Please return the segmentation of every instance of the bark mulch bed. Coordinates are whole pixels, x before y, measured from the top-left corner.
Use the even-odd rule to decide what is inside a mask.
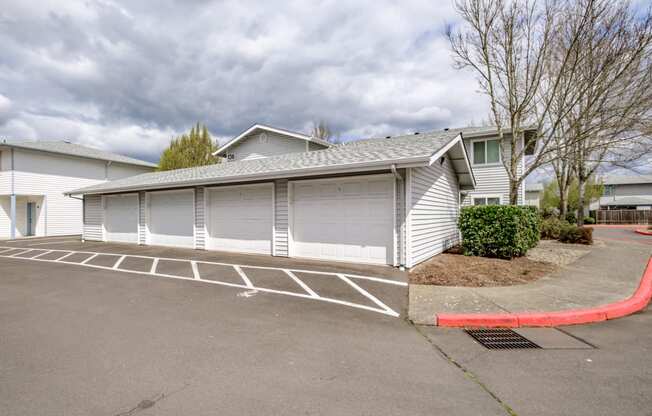
[[[409,284],[418,284],[448,286],[482,287],[501,286],[506,286],[529,283],[534,281],[552,272],[558,268],[555,264],[533,260],[526,257],[515,258],[511,260],[459,255],[459,250],[449,250],[414,268],[409,275]]]

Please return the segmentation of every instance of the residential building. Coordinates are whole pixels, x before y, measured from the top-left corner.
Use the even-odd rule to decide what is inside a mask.
[[[509,203],[509,181],[502,163],[495,129],[458,129],[361,140],[335,145],[298,133],[258,124],[251,127],[218,149],[216,154],[227,159],[227,163],[165,172],[149,173],[71,191],[70,195],[83,195],[86,209],[84,239],[262,254],[280,256],[412,267],[458,243],[460,236],[456,221],[462,204]],[[529,148],[532,143],[521,139],[518,146]],[[521,189],[519,203],[525,199]]]
[[[543,197],[544,184],[540,183],[525,183],[525,205],[536,206],[534,207],[540,208],[540,204]]]
[[[495,127],[482,127],[480,128],[465,128],[459,129],[463,136],[466,148],[471,160],[472,167],[477,183],[474,189],[462,193],[461,201],[463,205],[509,204],[510,188],[510,182],[502,159],[509,158],[511,151],[509,145],[512,136],[508,133],[504,133],[503,152],[500,151],[500,141]],[[527,128],[517,142],[519,152],[525,147],[524,156],[532,154],[535,142],[535,129]],[[523,204],[525,199],[525,189],[522,183],[518,190],[517,204]],[[525,157],[520,157],[518,164],[517,173],[521,176],[525,169]]]
[[[0,145],[0,239],[34,236],[50,236],[76,234],[82,234],[82,201],[63,195],[66,191],[152,171],[156,165],[147,162],[62,141],[12,142],[2,141]]]
[[[174,171],[149,173],[71,191],[71,195],[83,195],[85,203],[84,234],[85,239],[261,254],[411,267],[460,242],[457,224],[460,191],[472,190],[476,184],[460,131],[446,131],[364,140],[334,145],[257,124],[216,153],[233,154],[231,162]],[[286,147],[293,146],[287,153],[265,156],[265,152],[278,148],[277,134]]]
[[[603,195],[595,202],[591,204],[591,209],[615,209],[648,210],[652,209],[652,175],[605,175],[601,179],[604,188]]]

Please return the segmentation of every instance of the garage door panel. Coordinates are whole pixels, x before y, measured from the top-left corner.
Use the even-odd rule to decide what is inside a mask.
[[[139,216],[138,203],[138,196],[134,194],[129,195],[114,195],[105,197],[105,222],[106,240],[112,242],[119,242],[138,243],[138,220]]]
[[[298,182],[294,185],[293,208],[293,255],[299,257],[385,264],[392,263],[393,243],[393,177],[359,178],[355,177],[336,180]]]
[[[194,247],[194,193],[189,191],[173,192],[150,193],[148,196],[149,200],[148,225],[150,244],[157,245],[188,247]]]
[[[272,248],[273,209],[272,184],[215,188],[208,191],[208,218],[209,230],[208,249],[252,253],[271,254]]]

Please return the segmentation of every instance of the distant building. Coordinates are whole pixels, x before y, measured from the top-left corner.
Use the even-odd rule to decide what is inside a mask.
[[[638,175],[634,176],[612,175],[607,175],[602,178],[602,182],[604,186],[603,195],[595,202],[591,204],[591,209],[619,209],[648,210],[652,209],[652,175]]]
[[[525,188],[525,205],[535,206],[540,209],[541,200],[543,196],[544,185],[541,183],[526,183]]]

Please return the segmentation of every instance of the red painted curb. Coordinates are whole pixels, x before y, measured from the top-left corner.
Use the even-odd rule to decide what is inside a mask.
[[[639,234],[648,236],[652,236],[652,231],[648,231],[639,229],[637,229],[633,231]]]
[[[435,325],[446,327],[484,327],[488,328],[547,327],[592,323],[623,317],[644,309],[648,304],[652,295],[652,257],[650,257],[638,287],[633,295],[624,300],[592,308],[559,311],[553,312],[536,312],[492,314],[437,314],[435,318]]]

